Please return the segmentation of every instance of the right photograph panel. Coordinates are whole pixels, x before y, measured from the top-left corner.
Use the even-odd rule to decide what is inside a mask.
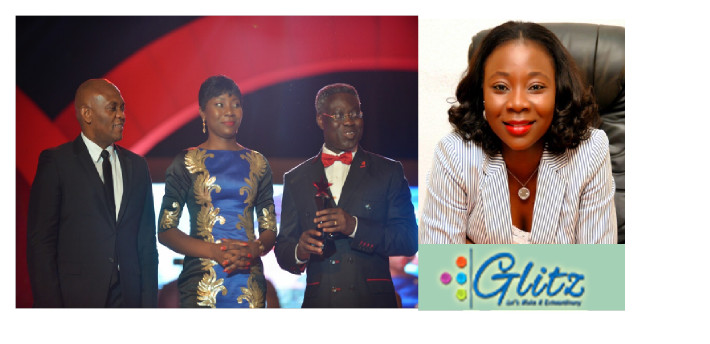
[[[560,246],[555,244],[625,244],[624,194],[625,190],[625,25],[623,21],[592,21],[584,22],[489,19],[419,19],[419,179],[420,309],[531,309],[624,309],[624,245]],[[512,244],[543,244],[523,247]],[[437,244],[459,244],[448,248]],[[476,247],[464,244],[490,244]]]
[[[598,244],[624,243],[624,117],[625,113],[624,66],[625,29],[622,22],[577,23],[492,20],[420,20],[419,166],[420,204],[420,244],[503,244],[524,243],[547,244]]]

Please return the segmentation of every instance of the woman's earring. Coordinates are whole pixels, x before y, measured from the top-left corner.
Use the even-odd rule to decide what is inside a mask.
[[[205,133],[206,133],[206,128],[205,121],[204,118],[202,122],[203,126],[202,132]]]
[[[483,116],[484,120],[488,121],[487,120],[485,109],[483,111]]]

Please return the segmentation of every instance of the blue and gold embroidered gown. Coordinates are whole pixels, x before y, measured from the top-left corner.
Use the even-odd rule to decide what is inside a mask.
[[[254,210],[256,210],[260,233],[266,230],[276,231],[276,222],[273,199],[272,173],[266,158],[256,151],[246,149],[235,151],[191,148],[178,155],[167,170],[165,192],[160,213],[159,231],[176,228],[184,205],[186,205],[190,216],[190,236],[212,243],[225,239],[248,241],[256,239],[254,229]],[[226,274],[223,267],[213,260],[186,256],[184,260],[183,269],[178,279],[181,307],[265,307],[266,284],[261,259],[257,260],[251,267]]]

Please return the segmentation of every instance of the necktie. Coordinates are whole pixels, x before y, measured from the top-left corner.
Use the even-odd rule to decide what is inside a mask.
[[[322,156],[322,160],[324,167],[328,167],[332,165],[335,161],[340,161],[344,164],[348,164],[347,165],[351,164],[352,160],[352,152],[348,151],[347,151],[342,154],[337,156],[325,153],[322,153],[321,158]]]
[[[113,182],[112,171],[112,167],[109,154],[107,150],[102,150],[101,157],[103,158],[102,169],[103,167],[104,186],[105,192],[107,199],[107,203],[111,211],[112,217],[115,221],[116,212],[115,207],[115,203]]]

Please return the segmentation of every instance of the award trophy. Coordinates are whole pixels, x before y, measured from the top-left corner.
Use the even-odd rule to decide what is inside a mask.
[[[328,189],[331,184],[327,183],[327,181],[322,178],[320,182],[315,182],[314,185],[317,191],[315,195],[315,200],[317,207],[318,211],[334,207],[334,204],[330,195],[328,192]],[[323,257],[326,258],[331,256],[335,251],[335,244],[332,233],[324,233],[321,228],[316,228],[321,234],[321,240],[323,243]]]

